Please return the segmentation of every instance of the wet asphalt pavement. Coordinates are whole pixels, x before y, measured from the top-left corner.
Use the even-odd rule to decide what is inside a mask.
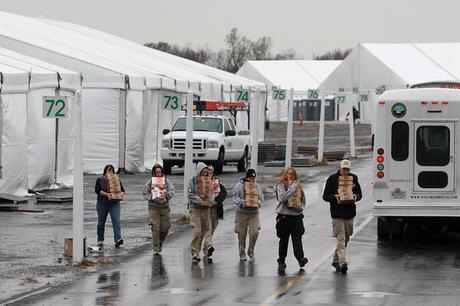
[[[335,240],[332,236],[328,205],[321,200],[323,185],[330,170],[326,168],[309,171],[312,176],[303,183],[307,199],[304,223],[307,231],[303,239],[306,255],[310,261],[302,272],[293,256],[290,244],[285,274],[278,271],[276,262],[278,241],[275,235],[274,209],[275,201],[269,198],[259,213],[262,227],[256,247],[254,262],[239,262],[236,235],[233,231],[234,221],[234,210],[226,211],[224,220],[220,222],[214,237],[215,252],[212,263],[204,260],[197,264],[191,264],[189,247],[191,239],[191,229],[187,227],[177,231],[168,238],[161,256],[153,256],[150,246],[139,249],[137,256],[118,261],[106,268],[101,268],[71,285],[55,287],[43,293],[17,303],[21,305],[230,305],[296,305],[300,304],[339,305],[460,305],[460,295],[460,242],[459,235],[440,234],[431,237],[405,238],[401,240],[382,242],[376,239],[376,220],[370,216],[371,200],[370,167],[372,162],[369,158],[354,161],[353,172],[359,176],[364,195],[355,218],[355,233],[348,247],[349,274],[343,275],[335,272],[331,265],[331,256],[335,246]],[[237,177],[237,173],[220,176],[225,181],[225,177],[231,180]],[[101,258],[114,255],[114,250],[108,249]]]

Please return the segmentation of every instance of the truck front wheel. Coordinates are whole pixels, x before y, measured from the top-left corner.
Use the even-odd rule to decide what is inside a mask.
[[[247,169],[249,164],[248,163],[248,152],[246,148],[242,157],[238,162],[237,168],[238,172],[245,172]]]
[[[222,150],[220,150],[218,157],[218,158],[215,164],[214,169],[215,174],[221,174],[223,170],[224,158],[224,151]]]
[[[172,166],[171,163],[165,160],[163,160],[163,168],[164,174],[168,174],[167,175],[171,174],[172,170]]]

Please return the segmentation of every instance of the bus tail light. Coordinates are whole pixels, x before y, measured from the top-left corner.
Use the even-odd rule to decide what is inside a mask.
[[[377,168],[378,172],[377,173],[377,177],[381,179],[384,177],[384,171],[383,173],[384,167],[384,163],[383,165],[384,159],[383,153],[384,155],[384,149],[382,148],[378,148],[377,151],[377,155],[378,153],[377,160],[376,158],[378,165],[377,163]]]

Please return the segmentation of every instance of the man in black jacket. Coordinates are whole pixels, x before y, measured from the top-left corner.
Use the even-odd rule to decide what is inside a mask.
[[[333,235],[337,240],[337,246],[334,255],[332,264],[336,269],[337,272],[347,273],[348,265],[346,259],[346,248],[350,237],[353,233],[353,221],[356,214],[356,202],[362,198],[362,192],[358,181],[358,177],[350,172],[351,166],[351,161],[343,159],[340,164],[340,170],[336,173],[328,177],[323,195],[323,200],[330,203],[330,212],[332,220],[333,231]],[[343,203],[340,201],[339,190],[339,176],[351,176],[353,184],[352,190],[353,192],[353,199],[351,202]]]

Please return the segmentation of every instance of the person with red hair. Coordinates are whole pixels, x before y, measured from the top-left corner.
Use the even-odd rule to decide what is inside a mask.
[[[305,231],[303,220],[304,216],[303,211],[305,207],[305,195],[299,182],[296,171],[293,167],[290,167],[283,172],[280,178],[280,182],[277,187],[276,191],[278,203],[276,207],[277,216],[276,217],[276,232],[279,239],[279,256],[277,261],[279,269],[285,269],[286,267],[285,259],[287,255],[288,245],[290,236],[292,241],[294,254],[302,270],[308,261],[304,254],[302,241],[302,237]]]

